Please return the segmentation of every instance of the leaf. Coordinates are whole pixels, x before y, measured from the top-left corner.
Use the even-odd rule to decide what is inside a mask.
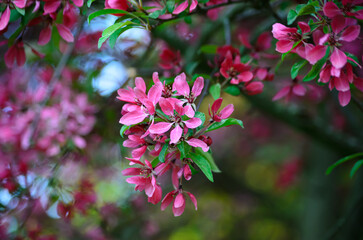
[[[175,5],[175,0],[170,0],[166,2],[166,7],[168,12],[171,13],[174,11]]]
[[[151,163],[153,168],[155,168],[160,162],[158,157],[157,157],[155,158],[151,161]]]
[[[287,16],[287,20],[289,26],[290,25],[295,21],[298,16],[297,12],[296,11],[292,9],[293,10],[290,10]]]
[[[200,53],[212,54],[216,54],[218,46],[216,45],[203,45],[199,50]]]
[[[188,75],[192,75],[192,74],[197,66],[198,66],[199,62],[190,62],[192,63],[188,63],[185,67],[185,70]]]
[[[25,14],[25,9],[22,9],[15,6],[15,8],[17,11],[19,13],[24,16]]]
[[[107,28],[103,31],[102,36],[99,40],[98,43],[98,48],[100,48],[105,41],[115,32],[119,29],[130,24],[135,24],[130,21],[127,21],[123,22],[119,22],[114,24]]]
[[[240,95],[241,93],[240,89],[237,86],[231,85],[229,87],[228,85],[225,89],[224,87],[224,92],[225,92],[231,95],[236,96]]]
[[[330,166],[329,167],[326,171],[326,175],[330,174],[334,168],[341,164],[345,162],[361,156],[363,156],[363,152],[361,152],[359,153],[353,154],[345,157],[339,160]]]
[[[292,66],[291,71],[291,78],[294,79],[297,77],[298,73],[302,67],[304,67],[308,61],[307,60],[303,60],[301,61],[296,63]]]
[[[177,146],[179,150],[181,155],[180,158],[181,159],[187,158],[186,157],[190,151],[191,150],[191,146],[185,142],[184,141],[180,143]]]
[[[238,125],[244,128],[243,123],[241,120],[236,119],[232,118],[227,118],[229,119],[224,119],[220,122],[215,122],[210,126],[208,128],[205,132],[207,132],[219,129],[220,128],[233,125]]]
[[[166,12],[166,7],[162,8],[164,9],[158,10],[157,10],[148,15],[148,17],[155,19],[156,19],[161,15],[165,14]]]
[[[356,162],[352,168],[350,174],[350,176],[352,179],[358,169],[363,165],[363,159],[362,159],[360,160],[359,160]]]
[[[193,161],[200,169],[208,179],[212,182],[214,181],[213,179],[213,175],[210,164],[209,163],[205,158],[200,155],[196,153],[190,152],[188,157],[192,159]]]
[[[91,13],[88,17],[88,22],[89,24],[91,20],[99,16],[109,14],[130,14],[127,11],[119,9],[104,9]]]
[[[196,117],[200,119],[201,121],[202,119],[202,124],[200,124],[199,128],[198,126],[196,130],[198,131],[198,130],[203,128],[203,124],[205,123],[205,114],[201,112],[195,112],[194,118],[195,117]]]
[[[211,169],[213,172],[220,173],[221,171],[216,164],[211,153],[207,152],[205,152],[200,148],[195,148],[196,152],[202,156],[207,160],[211,167]]]
[[[109,44],[111,48],[113,48],[118,38],[121,34],[127,30],[132,28],[133,27],[129,25],[125,27],[124,27],[120,29],[119,29],[112,34],[109,38]]]
[[[329,48],[327,48],[327,51],[325,56],[315,64],[314,64],[309,72],[303,79],[303,81],[310,81],[314,79],[319,75],[321,71],[323,66],[327,60],[329,53]]]
[[[166,143],[163,145],[163,147],[159,154],[158,158],[160,162],[165,162],[165,158],[169,145],[170,144]]]
[[[123,139],[124,135],[123,137],[124,132],[132,127],[132,125],[123,125],[120,130],[120,135]]]
[[[184,17],[184,19],[185,23],[190,24],[188,25],[192,24],[192,20],[191,16],[188,16]]]
[[[298,12],[298,14],[299,16],[311,14],[315,13],[316,11],[314,6],[310,4],[305,5],[302,9],[301,8]]]
[[[88,0],[87,3],[87,7],[90,8],[91,4],[96,0]]]
[[[209,90],[209,91],[211,95],[215,100],[219,98],[220,96],[221,86],[218,82],[217,84],[212,85]]]

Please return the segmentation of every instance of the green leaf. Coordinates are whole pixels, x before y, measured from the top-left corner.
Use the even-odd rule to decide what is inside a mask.
[[[201,127],[205,122],[206,118],[204,113],[198,111],[197,113],[196,111],[194,117],[196,117],[200,119],[201,119],[202,122]]]
[[[239,96],[241,93],[240,89],[237,86],[231,85],[229,86],[228,86],[225,88],[224,89],[225,92],[231,95],[235,96]]]
[[[158,158],[160,162],[165,162],[165,158],[169,145],[170,144],[166,143],[163,145],[163,147],[160,153],[159,154]]]
[[[188,25],[192,24],[192,20],[191,16],[188,16],[184,17],[184,19],[185,23],[190,24]]]
[[[297,77],[298,73],[303,66],[307,64],[305,63],[309,62],[307,60],[303,60],[301,61],[296,63],[292,66],[291,71],[291,78],[294,79]]]
[[[90,8],[91,4],[96,0],[88,0],[87,3],[87,7]]]
[[[127,21],[123,22],[119,22],[114,24],[107,28],[103,31],[102,36],[99,40],[98,43],[98,48],[100,48],[105,41],[113,34],[121,28],[130,24],[135,24],[130,21]],[[122,33],[122,30],[121,31]]]
[[[281,58],[281,62],[283,62],[286,56],[295,48],[296,48],[296,46],[300,44],[301,41],[299,41],[295,43],[291,49],[287,52],[282,54]]]
[[[91,13],[88,17],[88,22],[89,24],[91,20],[99,16],[109,14],[124,14],[129,16],[133,18],[137,18],[141,17],[146,18],[147,16],[142,12],[129,12],[124,10],[118,9],[104,9]]]
[[[301,8],[298,12],[298,14],[299,16],[311,14],[315,13],[316,11],[314,6],[310,4],[305,5],[302,9]]]
[[[356,162],[352,168],[350,174],[350,176],[352,179],[358,169],[363,165],[363,159],[362,159],[360,160],[359,160]]]
[[[120,29],[119,29],[112,34],[109,38],[109,44],[111,48],[113,48],[118,38],[121,34],[127,30],[132,28],[133,27],[129,25],[125,27],[124,27]]]
[[[166,12],[166,7],[162,8],[164,9],[158,10],[157,10],[148,15],[150,18],[156,19],[161,15],[165,14]]]
[[[22,9],[15,6],[15,8],[17,11],[19,13],[24,16],[25,14],[25,9]]]
[[[334,168],[343,163],[358,157],[363,156],[363,152],[358,153],[354,154],[353,154],[345,157],[339,160],[330,166],[329,167],[326,171],[326,175],[330,174]]]
[[[208,128],[205,132],[207,132],[219,129],[220,128],[233,125],[238,125],[244,128],[243,123],[241,120],[236,119],[232,118],[227,118],[229,119],[224,119],[220,122],[215,122],[210,126]]]
[[[186,157],[190,151],[191,150],[191,146],[185,142],[184,141],[180,143],[177,146],[179,150],[181,155],[180,158],[181,159],[187,158]]]
[[[124,135],[123,137],[124,132],[132,127],[132,125],[123,125],[120,130],[120,135],[123,139]]]
[[[314,64],[309,72],[303,79],[303,81],[310,81],[314,79],[319,75],[321,71],[323,66],[327,60],[329,53],[329,48],[327,48],[327,51],[325,56],[315,64]]]
[[[170,0],[166,2],[166,7],[168,12],[171,13],[174,11],[175,5],[175,0]]]
[[[155,168],[160,162],[158,157],[157,157],[155,158],[151,161],[151,163],[153,168]]]
[[[221,171],[216,164],[211,153],[207,152],[205,152],[200,148],[195,148],[196,152],[202,156],[207,160],[211,167],[212,172],[220,173]]]
[[[297,12],[296,11],[292,9],[293,10],[290,10],[287,16],[287,20],[289,26],[290,25],[295,21],[298,16]]]
[[[203,45],[199,50],[200,53],[212,54],[216,54],[218,46],[216,45]]]
[[[213,179],[213,175],[210,164],[209,163],[205,158],[198,154],[191,152],[190,152],[188,157],[192,159],[193,161],[200,169],[208,179],[212,182],[214,181]]]
[[[211,95],[215,100],[219,98],[220,96],[221,89],[221,85],[219,83],[215,83],[217,84],[212,85],[209,90],[209,91]]]
[[[199,62],[192,62],[188,63],[185,67],[185,70],[188,75],[192,75],[192,74],[197,66],[198,66]]]

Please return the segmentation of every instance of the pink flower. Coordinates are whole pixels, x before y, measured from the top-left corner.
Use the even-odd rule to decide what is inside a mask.
[[[228,79],[230,78],[231,79],[230,83],[233,84],[238,84],[242,82],[248,82],[252,80],[253,78],[253,74],[250,70],[250,66],[246,64],[241,63],[239,55],[238,57],[237,55],[233,61],[230,53],[227,53],[227,55],[225,59],[222,63],[221,65],[220,72],[222,76]]]
[[[10,18],[10,9],[9,5],[8,5],[5,10],[1,15],[0,20],[0,31],[5,29],[8,25]]]
[[[170,192],[166,195],[162,201],[161,206],[161,210],[164,211],[172,202],[174,200],[173,206],[172,207],[173,213],[175,217],[182,215],[185,209],[185,195],[184,191],[182,189],[178,190],[175,190]],[[197,210],[197,201],[194,195],[189,192],[186,192],[195,207],[195,210]]]
[[[210,117],[211,117],[213,121],[218,122],[219,122],[223,119],[227,119],[233,112],[234,111],[234,107],[233,104],[230,104],[225,107],[220,111],[219,110],[224,99],[220,98],[216,100],[215,100],[211,108],[209,105],[209,109],[208,109]]]
[[[262,93],[263,91],[264,86],[262,82],[256,81],[251,81],[247,83],[246,83],[243,89],[248,95],[254,95]]]
[[[270,32],[264,32],[258,37],[255,45],[251,45],[250,40],[250,34],[248,31],[244,30],[238,36],[239,41],[247,48],[251,50],[251,56],[256,59],[260,58],[261,53],[264,57],[266,55],[260,52],[262,52],[268,50],[271,46],[271,42],[272,38]]]
[[[108,9],[118,9],[127,11],[129,6],[128,5],[128,1],[126,0],[106,0],[105,3],[105,8]],[[118,16],[122,16],[125,14],[114,14],[112,15]]]
[[[359,19],[363,19],[363,10],[353,11],[353,7],[356,6],[361,6],[363,1],[359,0],[342,0],[342,9],[341,9],[333,2],[332,1],[326,2],[323,8],[324,15],[330,18],[333,18],[339,15],[343,15],[344,14],[348,16],[352,16],[357,18]]]
[[[5,62],[7,67],[10,68],[12,67],[15,61],[16,61],[18,66],[22,66],[25,64],[26,58],[25,54],[24,45],[22,41],[19,41],[9,48],[5,54],[4,59],[5,57]]]
[[[160,186],[156,183],[156,179],[153,172],[153,168],[151,164],[148,160],[145,160],[145,164],[140,161],[135,159],[131,159],[127,158],[131,161],[131,163],[139,165],[139,167],[134,167],[123,170],[122,173],[125,176],[134,176],[127,179],[126,181],[131,184],[135,184],[135,190],[141,191],[145,190],[145,193],[148,197],[149,202],[156,204],[160,202],[162,194],[162,190]]]
[[[199,127],[202,123],[201,119],[194,117],[194,112],[189,105],[183,107],[180,102],[176,99],[174,99],[178,101],[172,101],[171,99],[167,99],[161,98],[159,103],[162,110],[165,114],[169,116],[171,122],[161,122],[151,125],[148,130],[153,134],[162,134],[167,132],[173,127],[170,133],[171,144],[178,142],[182,136],[184,128],[189,129],[187,128],[193,129]],[[183,120],[184,115],[188,116],[191,119],[187,120]]]
[[[198,147],[202,148],[203,151],[206,152],[210,149],[209,148],[207,144],[203,141],[199,139],[193,138],[186,140],[187,144],[193,147]]]
[[[180,51],[175,51],[169,48],[164,48],[160,54],[159,57],[160,57],[160,61],[159,66],[165,70],[170,70],[174,69],[175,71],[175,73],[179,73],[181,69],[181,60]]]
[[[306,90],[302,85],[298,83],[297,79],[296,79],[292,81],[292,84],[283,88],[274,96],[272,100],[275,101],[280,99],[284,97],[286,97],[286,100],[289,101],[289,100],[292,96],[293,95],[299,96],[303,96],[306,94]]]
[[[181,3],[176,6],[173,12],[173,14],[179,14],[187,9],[188,7],[189,6],[189,12],[191,12],[197,7],[198,1],[196,0],[191,0],[191,2],[190,7],[189,5],[189,1],[187,0]]]
[[[279,40],[276,45],[276,51],[280,52],[281,53],[285,53],[291,50],[293,46],[296,42],[303,42],[305,35],[310,32],[310,28],[309,25],[303,22],[299,22],[298,24],[301,30],[301,34],[299,33],[297,28],[290,28],[283,25],[279,23],[276,23],[272,26],[273,28],[272,32],[274,37],[278,40]],[[302,47],[302,52],[305,49],[303,43],[301,43],[296,47]]]
[[[203,77],[198,77],[195,81],[191,91],[189,86],[186,80],[186,76],[184,72],[176,77],[174,81],[172,90],[177,92],[177,96],[182,96],[186,99],[188,104],[193,104],[195,100],[201,93],[203,89],[204,85],[204,81]]]
[[[123,142],[123,146],[129,148],[135,148],[132,152],[132,157],[135,159],[140,159],[142,155],[146,152],[148,144],[147,143],[142,137],[142,136],[144,133],[145,132],[141,127],[135,126],[135,128],[138,127],[139,131],[134,134],[132,134],[128,135],[128,139]]]

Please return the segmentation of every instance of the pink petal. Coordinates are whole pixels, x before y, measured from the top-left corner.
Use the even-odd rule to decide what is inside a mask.
[[[71,32],[69,28],[62,24],[56,24],[57,29],[60,35],[65,41],[69,42],[73,42],[74,40],[73,34]]]
[[[132,157],[137,159],[141,158],[144,153],[146,152],[147,148],[147,146],[145,145],[132,151]]]
[[[340,91],[338,94],[339,102],[342,107],[346,106],[348,103],[349,105],[349,103],[351,99],[351,95],[350,91],[342,92]]]
[[[51,35],[52,31],[49,25],[43,29],[42,30],[40,33],[39,37],[38,42],[39,45],[43,45],[47,44],[50,40],[51,39]]]
[[[2,14],[0,18],[0,31],[5,29],[7,26],[9,22],[10,18],[11,11],[10,10],[9,6],[7,6],[7,8],[5,10]]]
[[[130,112],[126,114],[121,118],[119,122],[122,124],[130,126],[128,125],[131,125],[136,124],[142,122],[148,115],[145,113],[141,111],[137,111],[133,112]]]
[[[176,76],[173,86],[173,91],[177,91],[178,94],[184,96],[189,96],[190,92],[190,89],[188,84],[186,80],[186,76],[185,73],[179,74],[181,75]]]
[[[191,12],[197,7],[198,1],[196,0],[192,0],[189,11]]]
[[[276,44],[276,51],[277,51],[281,53],[285,53],[292,49],[292,48],[294,44],[295,43],[289,40],[279,40]]]
[[[211,109],[213,114],[215,115],[218,111],[221,106],[221,105],[223,101],[223,100],[224,99],[220,98],[216,100],[215,100],[213,104],[212,105]]]
[[[263,89],[264,86],[262,82],[253,82],[249,84],[245,87],[245,89],[248,95],[255,95],[260,93],[264,90]]]
[[[203,89],[204,85],[204,81],[203,77],[198,77],[195,81],[193,86],[192,89],[193,97],[196,97],[200,95]]]
[[[123,89],[122,88],[117,91],[118,95],[118,97],[117,98],[122,101],[133,103],[135,103],[135,100],[136,96],[133,90],[129,90]]]
[[[220,115],[221,119],[225,119],[229,117],[233,112],[234,111],[234,107],[233,104],[230,104],[228,105],[224,108],[221,110]]]
[[[170,139],[171,139],[170,143],[175,144],[178,142],[182,135],[183,131],[183,129],[178,125],[171,131],[170,135]]]
[[[258,37],[256,45],[256,50],[259,51],[263,51],[269,49],[271,46],[271,33],[269,32],[264,32]]]
[[[161,108],[161,109],[166,115],[171,116],[172,116],[174,112],[173,113],[174,109],[172,105],[168,100],[169,99],[161,98],[160,99],[159,104]]]
[[[155,190],[152,196],[148,198],[148,202],[149,202],[155,205],[156,204],[160,202],[162,197],[162,188],[158,185],[156,185],[155,188]]]
[[[126,178],[126,182],[131,183],[129,184],[134,184],[141,185],[145,184],[147,180],[145,177],[135,176],[136,177],[131,177],[127,179]]]
[[[61,2],[60,0],[47,0],[49,1],[45,1],[44,8],[44,15],[52,13],[57,11],[58,7],[60,6]]]
[[[188,0],[185,1],[180,4],[174,9],[173,14],[178,14],[182,12],[187,8],[189,4],[188,5]]]
[[[85,139],[77,135],[72,138],[72,139],[74,143],[77,147],[82,149],[86,147],[87,144],[86,143]]]
[[[193,138],[191,139],[190,139],[186,141],[190,146],[195,147],[201,147],[204,152],[207,152],[209,149],[208,145],[203,141],[199,139]]]
[[[83,0],[73,0],[73,3],[78,7],[82,7],[83,5]]]
[[[26,0],[13,0],[12,2],[19,8],[24,8],[26,4]]]
[[[139,168],[128,168],[126,169],[125,169],[121,172],[123,176],[135,176],[140,175],[141,171],[141,169]]]
[[[161,206],[161,210],[164,211],[167,207],[168,206],[170,205],[173,199],[173,195],[175,194],[175,191],[171,191],[173,192],[170,192],[167,194],[166,195],[162,201]]]
[[[183,170],[184,174],[184,178],[189,181],[191,179],[192,175],[191,170],[188,164],[187,163],[184,167],[184,172]]]
[[[296,33],[297,31],[297,29],[295,28],[290,28],[283,25],[279,23],[275,23],[274,25],[273,23],[272,29],[273,37],[279,40],[286,40],[288,36],[286,35],[289,33]]]
[[[326,83],[330,81],[330,76],[331,78],[330,71],[330,66],[328,66],[324,68],[323,69],[320,73],[319,76],[319,82],[321,82]]]
[[[244,45],[246,48],[251,49],[253,48],[251,44],[250,43],[249,38],[250,34],[246,31],[243,32],[238,35],[238,37],[239,41],[243,44],[241,45]]]
[[[195,207],[195,210],[197,210],[197,200],[194,195],[189,192],[186,194],[188,194],[191,200]]]
[[[297,84],[293,86],[292,89],[293,93],[298,96],[304,96],[306,92],[306,90],[302,85],[298,84]]]
[[[360,30],[360,26],[358,25],[354,25],[346,28],[342,33],[340,40],[348,42],[350,42],[354,40],[359,36]]]
[[[155,106],[158,103],[160,98],[161,98],[163,87],[161,83],[158,83],[151,87],[148,93],[148,98]]]
[[[144,82],[143,78],[139,77],[136,77],[135,80],[135,84],[136,88],[140,89],[141,91],[145,93],[146,92],[146,88],[145,81]]]
[[[332,30],[333,28],[334,33],[338,34],[339,33],[343,30],[346,25],[346,20],[344,16],[340,15],[339,15],[335,17],[334,17],[331,22]]]
[[[174,205],[172,208],[174,216],[177,217],[183,214],[183,213],[185,209],[185,204],[179,208],[175,208]]]
[[[298,22],[298,24],[303,34],[308,33],[309,33],[311,29],[310,28],[310,27],[307,23],[303,22]]]
[[[161,83],[160,79],[159,78],[158,72],[154,72],[152,76],[153,81],[155,84],[160,82]]]
[[[348,80],[342,77],[334,77],[334,84],[335,88],[339,91],[343,91],[344,92],[349,91],[350,87],[349,82]]]
[[[248,82],[252,80],[253,78],[253,73],[249,71],[245,71],[241,73],[237,76],[239,80],[239,81],[244,82]]]
[[[149,129],[150,133],[155,134],[161,134],[166,132],[170,129],[173,124],[173,123],[160,122],[160,123],[153,124],[153,125],[149,127]]]
[[[287,86],[283,88],[273,97],[273,99],[271,100],[275,101],[280,99],[288,95],[290,91],[291,87],[289,86]]]
[[[193,129],[198,127],[202,124],[202,120],[199,118],[193,117],[195,118],[192,118],[186,121],[183,121],[187,128],[189,128]]]
[[[183,194],[181,193],[179,193],[176,197],[173,205],[175,208],[179,208],[183,206],[184,204],[185,206],[185,198]]]
[[[327,46],[318,45],[316,46],[306,54],[306,58],[309,62],[309,63],[313,65],[325,56],[326,52]]]
[[[330,18],[332,18],[336,16],[336,15],[340,15],[341,14],[341,10],[339,9],[335,3],[331,2],[327,2],[324,6],[323,9],[324,15]]]
[[[185,115],[189,117],[189,118],[193,118],[195,116],[195,112],[191,106],[192,105],[187,105],[184,107],[185,113]]]
[[[330,58],[330,60],[332,64],[335,68],[340,69],[343,67],[344,67],[347,62],[347,57],[344,52],[335,47],[332,54]]]

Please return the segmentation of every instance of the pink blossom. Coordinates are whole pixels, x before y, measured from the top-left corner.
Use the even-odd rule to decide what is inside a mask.
[[[362,2],[361,0],[343,0],[342,3],[342,9],[341,9],[333,2],[332,1],[326,2],[323,8],[324,15],[330,18],[333,18],[339,15],[343,15],[344,14],[348,16],[352,16],[357,18],[359,19],[363,19],[363,10],[361,9],[357,11],[353,11],[353,7],[357,6],[361,6]]]
[[[293,95],[299,96],[303,96],[306,94],[306,90],[302,85],[298,83],[297,79],[294,79],[291,84],[291,85],[286,86],[279,91],[273,98],[272,100],[275,101],[285,97],[288,102]]]
[[[239,56],[236,56],[234,60],[232,60],[232,57],[230,53],[228,53],[225,59],[222,63],[221,65],[220,72],[222,76],[228,79],[231,79],[230,83],[233,84],[238,84],[242,82],[248,82],[252,80],[253,78],[253,74],[250,70],[250,66],[246,64],[241,63]]]
[[[197,7],[198,1],[196,0],[191,0],[191,2],[190,7],[189,5],[189,1],[187,0],[186,0],[181,3],[175,6],[175,8],[173,12],[173,14],[179,14],[184,11],[189,7],[189,12],[191,12]]]
[[[161,206],[161,210],[163,211],[174,201],[172,208],[174,216],[176,217],[182,215],[185,209],[185,191],[181,190],[175,190],[170,192],[166,195],[162,201]],[[197,201],[194,195],[189,192],[186,192],[195,207],[195,210],[197,210]]]
[[[224,99],[220,98],[216,100],[215,100],[211,108],[209,105],[209,109],[208,109],[210,117],[211,117],[213,121],[218,122],[219,122],[223,119],[227,119],[233,112],[234,111],[234,107],[233,104],[230,104],[225,107],[220,111],[219,110]]]
[[[26,58],[25,54],[24,45],[22,41],[19,41],[9,48],[5,54],[5,57],[4,55],[6,65],[8,68],[12,67],[15,61],[16,61],[18,66],[22,66],[25,64]]]

